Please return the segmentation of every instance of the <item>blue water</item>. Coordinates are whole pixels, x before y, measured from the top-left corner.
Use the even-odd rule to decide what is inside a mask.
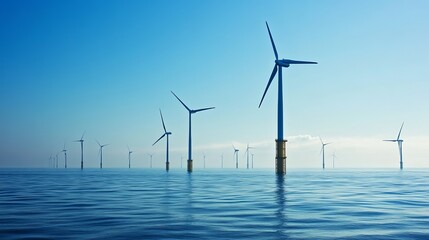
[[[163,170],[127,169],[86,169],[82,171],[74,169],[58,169],[32,170],[4,169],[0,172],[0,239],[230,239],[429,239],[429,171],[367,170],[332,170],[328,171],[290,170],[285,177],[277,177],[272,170],[207,170],[197,169],[193,174],[187,174],[184,169],[174,169],[167,174]]]

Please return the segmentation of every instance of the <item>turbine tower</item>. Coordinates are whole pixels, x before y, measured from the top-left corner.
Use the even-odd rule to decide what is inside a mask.
[[[223,170],[223,165],[224,161],[223,163],[224,158],[223,160],[223,153],[221,156],[221,167]]]
[[[103,147],[110,145],[111,144],[107,144],[101,145],[96,139],[96,141],[100,148],[99,150],[100,158],[100,169],[102,169],[103,163],[103,151],[102,153]]]
[[[234,151],[234,155],[236,158],[236,169],[238,169],[238,155],[239,149],[236,149],[234,145],[233,146]]]
[[[83,169],[83,144],[84,140],[83,139],[85,133],[85,131],[82,135],[80,140],[73,141],[76,142],[80,142],[81,144],[81,169]]]
[[[165,136],[166,136],[167,143],[166,150],[166,170],[168,173],[169,169],[169,135],[173,134],[171,132],[167,132],[164,122],[161,110],[160,111],[159,109],[161,118],[164,131],[164,134],[151,146],[153,146]]]
[[[187,106],[185,104],[175,93],[171,91],[171,92],[182,104],[188,111],[189,113],[189,131],[188,150],[187,171],[192,173],[193,169],[192,150],[192,146],[191,127],[191,118],[192,114],[194,114],[198,112],[214,109],[216,107],[213,107],[198,109],[195,110],[191,109]]]
[[[253,149],[253,147],[250,147],[248,143],[247,145],[246,151],[247,157],[247,169],[249,169],[249,149]],[[252,165],[253,167],[253,162]]]
[[[148,154],[150,157],[150,168],[152,168],[152,158],[153,154]]]
[[[335,168],[335,158],[337,157],[335,153],[335,151],[332,156],[333,158],[333,168]]]
[[[400,139],[401,132],[404,124],[404,122],[403,122],[400,129],[398,134],[397,139],[393,140],[382,140],[384,141],[397,142],[398,144],[400,159],[400,168],[402,171],[403,167],[402,152],[402,145],[403,141],[404,140]]]
[[[287,140],[284,139],[283,134],[283,98],[282,75],[282,69],[283,67],[287,68],[291,65],[296,64],[317,64],[317,62],[304,61],[300,61],[287,59],[283,59],[279,60],[277,51],[267,22],[266,24],[275,56],[275,64],[267,85],[266,87],[259,105],[259,109],[260,108],[268,89],[278,70],[278,95],[277,118],[277,128],[276,151],[276,173],[281,174],[286,174],[286,144]]]
[[[320,137],[321,145],[322,143],[321,153],[323,153],[322,160],[322,168],[325,169],[325,146],[330,144],[332,143],[324,143]]]
[[[134,152],[130,150],[129,146],[127,146],[128,150],[129,150],[128,153],[129,167],[130,169],[131,163],[130,165],[131,161],[131,154]]]
[[[65,163],[64,161],[65,165],[65,168],[67,168],[67,151],[65,147],[65,143],[62,151],[63,153],[64,151],[64,155]]]
[[[253,152],[251,155],[252,157],[252,170],[254,165],[253,164],[254,160],[253,162],[254,156]]]

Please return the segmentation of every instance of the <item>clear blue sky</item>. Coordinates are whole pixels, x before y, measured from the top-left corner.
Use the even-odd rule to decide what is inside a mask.
[[[276,80],[270,89],[261,108],[257,108],[273,66],[274,57],[265,24],[268,20],[281,58],[316,61],[318,65],[294,66],[284,71],[285,136],[289,140],[287,166],[291,168],[319,168],[321,164],[319,136],[334,143],[326,148],[327,159],[336,151],[338,167],[399,167],[397,144],[380,141],[386,138],[394,138],[404,120],[404,167],[429,168],[429,100],[429,40],[429,1],[366,0],[362,1],[0,1],[0,16],[0,167],[47,167],[49,156],[59,152],[65,143],[68,150],[70,167],[79,167],[80,145],[73,142],[85,131],[85,167],[98,167],[98,146],[94,140],[112,144],[104,149],[104,167],[127,167],[127,144],[133,151],[133,166],[146,168],[149,164],[148,153],[154,153],[154,167],[163,167],[165,159],[165,140],[150,146],[163,133],[158,110],[162,108],[167,128],[171,133],[171,168],[180,166],[180,156],[186,161],[187,143],[187,112],[171,94],[172,89],[191,109],[216,106],[215,110],[199,113],[193,116],[194,168],[202,167],[202,156],[206,153],[207,167],[219,167],[222,153],[226,167],[234,167],[232,144],[240,149],[240,165],[245,166],[244,147],[248,143],[255,147],[255,167],[273,168],[276,131]]]

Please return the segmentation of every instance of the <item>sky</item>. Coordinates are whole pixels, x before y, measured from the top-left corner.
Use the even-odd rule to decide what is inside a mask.
[[[219,168],[223,157],[225,167],[234,168],[233,145],[239,149],[239,166],[244,167],[246,162],[245,149],[247,144],[254,147],[254,168],[274,168],[275,142],[277,127],[277,77],[273,82],[260,109],[258,105],[274,65],[274,55],[264,21],[269,23],[280,58],[317,61],[318,65],[293,66],[283,70],[284,114],[284,134],[287,141],[287,168],[322,168],[320,136],[325,142],[333,142],[325,148],[327,169],[332,167],[332,154],[336,153],[335,168],[399,168],[399,152],[396,143],[381,141],[396,138],[401,124],[405,122],[401,136],[403,140],[404,168],[429,168],[429,94],[429,60],[428,1],[382,0],[343,1],[339,0],[315,1],[167,1],[11,1],[0,1],[0,146],[0,167],[49,167],[49,157],[58,155],[60,166],[64,165],[63,146],[67,148],[69,168],[80,168],[80,144],[75,141],[85,132],[84,167],[94,168],[99,166],[99,150],[96,140],[103,144],[111,144],[103,149],[103,166],[107,168],[128,168],[128,145],[132,151],[132,167],[149,168],[149,154],[153,154],[153,167],[165,167],[165,139],[151,146],[164,133],[158,109],[162,110],[167,130],[172,132],[170,139],[170,168],[180,168],[181,158],[184,169],[187,156],[188,126],[188,113],[169,91],[173,91],[191,108],[216,107],[212,110],[194,114],[192,120],[194,169],[202,168],[205,154],[207,168]]]

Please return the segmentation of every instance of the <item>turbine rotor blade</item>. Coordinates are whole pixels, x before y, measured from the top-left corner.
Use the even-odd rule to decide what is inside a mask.
[[[261,105],[263,101],[269,87],[272,82],[273,79],[277,72],[277,63],[276,65],[275,63],[274,68],[270,77],[267,85],[261,100],[258,108],[260,108]]]
[[[398,141],[400,137],[400,136],[404,123],[405,122],[403,122],[400,129],[397,139]]]
[[[202,111],[213,109],[216,107],[208,107],[210,108],[205,108],[194,110],[193,109],[192,113],[196,113]]]
[[[100,147],[101,147],[101,145],[97,139],[95,140]]]
[[[159,110],[160,112],[161,119],[162,121],[163,127],[165,134],[167,132],[164,122],[161,110]]]
[[[159,139],[154,142],[156,143],[152,143],[154,144],[151,146],[153,146],[159,141],[167,134],[165,132]]]
[[[396,142],[398,141],[396,140],[383,140],[383,141]]]
[[[86,132],[85,130],[82,135],[80,140],[82,140]]]
[[[181,100],[180,99],[172,90],[171,92],[182,104],[188,111],[191,111],[191,109],[187,107],[185,103]]]
[[[266,24],[269,34],[272,45],[276,59],[277,61],[278,59],[278,54],[273,40],[272,35],[270,31],[270,29],[267,22],[266,23]]]
[[[289,65],[290,64],[318,64],[317,62],[309,61],[305,61],[293,60],[287,59],[284,59],[276,61],[279,62],[281,64]]]

